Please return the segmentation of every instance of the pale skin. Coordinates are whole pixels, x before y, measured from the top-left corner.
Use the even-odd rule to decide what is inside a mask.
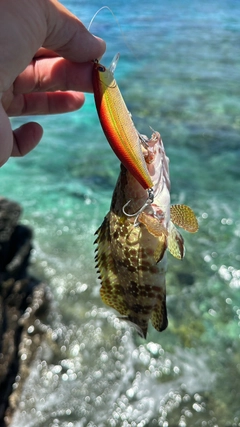
[[[92,92],[91,74],[92,70],[92,60],[101,57],[105,50],[105,42],[89,33],[82,23],[61,4],[56,0],[0,0],[0,121],[0,167],[4,164],[10,156],[24,156],[36,146],[42,137],[43,129],[38,123],[28,122],[12,132],[9,116],[15,116],[45,114],[54,114],[73,111],[81,107],[84,102],[84,92]]]

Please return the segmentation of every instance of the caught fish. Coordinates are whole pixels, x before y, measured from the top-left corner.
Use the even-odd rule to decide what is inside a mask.
[[[165,279],[167,267],[167,250],[176,258],[181,259],[184,255],[184,239],[174,225],[179,226],[190,232],[196,232],[198,228],[197,220],[193,212],[187,205],[176,205],[170,206],[169,160],[165,153],[162,140],[158,132],[154,132],[149,140],[141,134],[138,141],[142,156],[142,170],[147,170],[146,176],[150,176],[149,184],[152,189],[152,198],[139,178],[140,173],[137,164],[138,176],[124,157],[122,162],[120,174],[113,195],[110,210],[96,233],[96,262],[101,282],[101,298],[107,305],[115,309],[127,320],[135,324],[139,334],[146,338],[149,320],[157,331],[162,331],[167,327],[168,321],[167,316]]]

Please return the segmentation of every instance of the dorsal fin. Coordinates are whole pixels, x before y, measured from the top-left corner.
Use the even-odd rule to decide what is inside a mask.
[[[122,296],[123,292],[120,285],[114,260],[112,256],[111,247],[110,233],[109,226],[109,213],[104,219],[102,224],[96,232],[97,236],[95,242],[98,246],[97,245],[96,265],[100,273],[101,286],[100,293],[102,299],[104,303],[118,311],[122,315],[127,315],[128,313],[127,305]]]

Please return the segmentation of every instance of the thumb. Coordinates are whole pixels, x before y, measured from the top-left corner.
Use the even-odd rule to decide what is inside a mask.
[[[43,47],[54,51],[69,60],[77,62],[86,62],[100,57],[104,54],[106,46],[103,40],[92,35],[86,28],[81,21],[60,3],[56,0],[45,1],[45,11],[47,19],[47,35],[43,44]]]

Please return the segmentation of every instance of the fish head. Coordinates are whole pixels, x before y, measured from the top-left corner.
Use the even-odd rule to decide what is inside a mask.
[[[150,221],[155,222],[157,218],[162,227],[168,228],[170,217],[170,188],[169,165],[169,160],[165,152],[163,143],[160,134],[154,131],[150,139],[146,140],[146,144],[142,144],[142,148],[143,154],[153,185],[154,201],[147,207],[146,213],[149,214],[147,220],[149,224]],[[141,136],[145,139],[147,137]]]
[[[164,147],[160,133],[156,132],[153,132],[152,136],[147,142],[147,146],[143,148],[143,153],[147,166],[150,175],[154,185],[154,192],[156,193],[163,185],[167,186],[168,191],[170,191],[169,165],[169,159],[166,155]]]

